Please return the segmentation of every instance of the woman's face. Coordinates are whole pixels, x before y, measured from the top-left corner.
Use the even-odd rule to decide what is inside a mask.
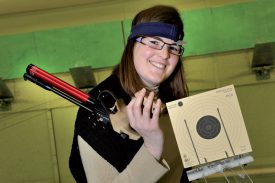
[[[175,68],[179,60],[179,56],[169,53],[168,46],[169,45],[164,45],[164,47],[160,50],[152,48],[144,44],[137,42],[134,47],[133,51],[133,55],[135,68],[138,74],[145,85],[149,87],[154,87],[159,85],[171,75]],[[176,43],[172,40],[167,38],[161,37],[156,37],[166,43],[171,44]]]

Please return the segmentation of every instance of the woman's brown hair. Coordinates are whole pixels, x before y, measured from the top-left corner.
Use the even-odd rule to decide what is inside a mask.
[[[133,60],[133,50],[135,42],[135,39],[130,39],[127,43],[122,56],[121,61],[114,70],[113,73],[117,75],[120,79],[122,86],[127,93],[132,97],[136,92],[145,87],[136,71]],[[184,69],[183,69],[181,57],[179,57],[179,61],[174,71],[169,78],[166,79],[159,87],[159,96],[163,103],[173,100],[181,98],[188,96],[188,90],[185,78],[184,77]],[[137,14],[134,18],[132,22],[132,27],[137,24],[145,22],[160,22],[167,23],[175,25],[179,27],[183,27],[183,23],[180,16],[179,12],[174,7],[162,5],[159,5],[143,10]]]

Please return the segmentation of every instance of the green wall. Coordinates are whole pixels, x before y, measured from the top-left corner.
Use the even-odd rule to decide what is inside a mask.
[[[275,40],[275,1],[268,1],[262,0],[249,3],[232,5],[218,8],[197,10],[189,12],[183,12],[183,18],[186,25],[185,29],[186,33],[186,39],[187,43],[186,54],[187,56],[219,52],[242,49],[251,48],[257,43],[271,42]]]
[[[32,63],[46,70],[51,73],[66,72],[72,67],[91,65],[94,68],[100,68],[114,66],[119,62],[122,51],[130,29],[130,20],[116,21],[58,29],[41,31],[0,37],[0,75],[3,79],[20,78],[23,74],[27,65]],[[185,56],[202,55],[212,53],[251,48],[257,43],[271,42],[275,40],[275,1],[269,0],[260,0],[247,3],[237,4],[214,8],[208,8],[182,12],[182,16],[185,23],[185,29],[186,35],[185,39],[187,43]]]
[[[54,73],[68,71],[70,67],[74,67],[90,65],[95,68],[98,68],[115,65],[118,61],[122,52],[124,43],[121,32],[121,22],[110,22],[110,23],[87,25],[76,27],[67,28],[36,32],[0,37],[0,44],[2,49],[0,49],[0,62],[1,66],[0,69],[1,77],[5,79],[21,77],[25,71],[26,66],[31,63],[32,63],[50,72]]]

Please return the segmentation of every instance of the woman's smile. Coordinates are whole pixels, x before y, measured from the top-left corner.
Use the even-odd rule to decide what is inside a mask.
[[[166,66],[166,65],[162,63],[149,60],[149,63],[155,67],[161,70],[164,70]]]

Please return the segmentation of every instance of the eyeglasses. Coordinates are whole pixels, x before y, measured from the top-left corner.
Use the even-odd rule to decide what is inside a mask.
[[[135,40],[138,42],[145,45],[149,46],[149,47],[154,49],[161,50],[162,50],[165,44],[166,46],[167,44],[169,53],[180,56],[183,54],[184,50],[185,49],[181,46],[174,43],[172,44],[166,43],[159,39],[158,39],[151,37],[139,37]]]

